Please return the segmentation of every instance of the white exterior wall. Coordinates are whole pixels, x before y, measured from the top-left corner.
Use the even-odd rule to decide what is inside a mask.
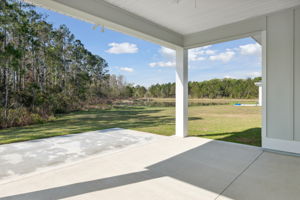
[[[294,89],[294,115],[294,138],[295,140],[300,141],[300,7],[295,10],[295,45],[294,50],[295,48],[294,57],[294,84],[295,82]]]
[[[267,65],[266,67],[267,71],[266,77],[267,85],[267,137],[290,140],[293,139],[293,42],[293,10],[288,10],[277,13],[267,17]]]
[[[300,153],[300,126],[300,7],[283,11],[267,16],[266,27],[266,79],[266,113],[266,131],[265,136],[263,133],[263,147],[265,148],[296,153]]]

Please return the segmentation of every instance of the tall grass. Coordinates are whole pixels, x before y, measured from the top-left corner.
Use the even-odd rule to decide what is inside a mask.
[[[50,117],[43,116],[37,113],[32,113],[27,109],[23,107],[18,107],[20,108],[8,109],[6,111],[2,108],[0,108],[0,128],[6,128],[19,126],[23,126],[33,124],[42,123],[46,121]]]

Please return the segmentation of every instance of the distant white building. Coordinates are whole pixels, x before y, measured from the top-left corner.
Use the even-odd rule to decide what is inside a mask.
[[[256,82],[255,85],[259,87],[259,93],[258,106],[262,106],[262,82]]]

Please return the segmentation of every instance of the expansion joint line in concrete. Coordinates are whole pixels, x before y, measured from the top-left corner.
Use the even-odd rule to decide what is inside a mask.
[[[263,151],[252,160],[254,161],[252,161],[246,166],[244,170],[243,170],[229,183],[222,191],[222,192],[218,194],[218,196],[214,199],[216,200],[232,185],[244,172],[248,170],[253,163],[257,161],[260,156],[265,152]]]

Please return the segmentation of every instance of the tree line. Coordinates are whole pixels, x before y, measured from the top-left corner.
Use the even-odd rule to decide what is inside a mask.
[[[188,83],[189,98],[225,98],[248,99],[258,98],[258,88],[254,83],[261,81],[261,77],[255,77],[257,78],[239,79],[233,79],[229,78],[221,79],[213,79],[205,81],[199,82],[194,81]],[[128,96],[143,98],[141,97],[162,98],[175,98],[175,83],[167,83],[165,84],[157,84],[151,85],[148,89],[142,86],[132,87],[126,90],[132,91],[127,94],[131,94]]]

